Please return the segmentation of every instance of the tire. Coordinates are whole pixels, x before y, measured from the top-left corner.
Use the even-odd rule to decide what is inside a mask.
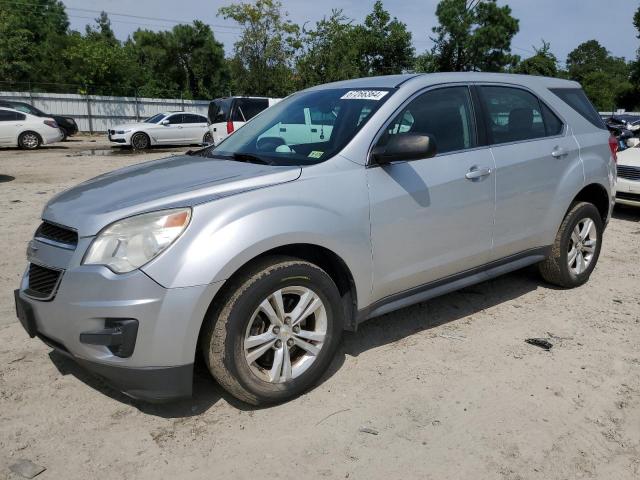
[[[204,135],[203,139],[203,143],[206,144],[213,144],[213,138],[211,133],[209,132],[208,132]]]
[[[64,142],[68,140],[68,133],[64,128],[60,128],[61,131],[63,135],[63,139],[62,137],[61,142]]]
[[[131,138],[131,147],[135,150],[144,150],[149,148],[151,144],[149,136],[145,133],[141,132],[136,132]]]
[[[565,217],[559,229],[549,257],[539,264],[539,270],[544,280],[552,284],[565,288],[574,288],[587,282],[597,263],[601,249],[604,228],[602,219],[598,210],[592,203],[580,202],[572,205]]]
[[[259,406],[284,402],[302,394],[316,383],[331,363],[342,335],[343,319],[340,296],[337,287],[328,274],[314,264],[294,258],[279,256],[268,258],[241,274],[230,284],[205,322],[200,342],[205,361],[212,375],[230,394],[244,402]],[[295,324],[303,305],[316,306],[312,313],[302,316],[300,323]],[[278,315],[277,292],[281,292],[284,315]]]
[[[18,140],[18,144],[20,148],[24,149],[31,150],[39,148],[42,144],[42,139],[38,133],[31,131],[27,131],[20,134]]]

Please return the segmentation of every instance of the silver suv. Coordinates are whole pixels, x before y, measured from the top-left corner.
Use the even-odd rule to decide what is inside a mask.
[[[596,264],[613,203],[615,184],[615,144],[578,84],[560,79],[496,74],[468,73],[390,76],[332,83],[297,93],[261,113],[220,144],[186,155],[132,166],[92,179],[56,196],[44,207],[43,220],[28,248],[28,266],[16,295],[17,314],[30,336],[36,336],[133,397],[157,402],[191,395],[193,363],[200,354],[215,379],[236,398],[258,405],[281,402],[300,394],[317,382],[332,360],[344,330],[355,330],[362,321],[536,263],[545,280],[561,287],[573,288],[587,281]]]

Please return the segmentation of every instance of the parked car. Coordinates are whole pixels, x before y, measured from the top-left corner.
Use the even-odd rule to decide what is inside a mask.
[[[616,196],[616,203],[640,207],[640,147],[637,146],[632,148],[628,148],[623,151],[618,152]]]
[[[78,127],[75,121],[72,117],[66,116],[48,114],[29,104],[24,102],[5,100],[0,97],[0,107],[13,109],[39,117],[46,118],[52,118],[58,125],[63,134],[63,138],[62,141],[66,141],[67,137],[75,135],[78,131]]]
[[[51,118],[44,118],[32,115],[15,110],[4,108],[0,108],[0,145],[18,147],[25,149],[35,149],[43,145],[53,143],[62,140],[63,135],[56,122]]]
[[[130,146],[136,149],[145,149],[157,145],[178,145],[209,144],[211,140],[206,117],[200,114],[180,111],[159,113],[140,122],[117,125],[109,129],[107,133],[109,141],[123,145]]]
[[[257,405],[286,401],[314,386],[331,362],[344,330],[354,330],[366,320],[535,263],[545,280],[564,289],[584,284],[595,268],[614,201],[616,145],[578,83],[555,78],[483,73],[447,73],[386,76],[332,83],[299,92],[268,109],[219,144],[182,156],[131,166],[83,183],[55,197],[44,207],[42,222],[28,248],[28,265],[16,297],[18,317],[28,331],[133,397],[156,401],[191,395],[193,362],[201,354],[215,379],[236,398]],[[301,139],[288,128],[308,112],[320,111],[325,138],[308,135]]]
[[[210,103],[208,113],[209,129],[211,133],[211,139],[215,146],[259,113],[280,101],[282,99],[262,97],[249,97],[238,96],[215,99]]]

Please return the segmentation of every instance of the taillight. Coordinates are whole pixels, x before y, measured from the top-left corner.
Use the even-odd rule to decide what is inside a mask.
[[[609,145],[614,162],[617,163],[618,142],[617,138],[613,135],[609,137]]]
[[[51,120],[45,120],[44,123],[46,125],[53,128],[59,128],[56,122]]]
[[[227,123],[227,134],[230,134],[234,132],[234,126],[232,121],[230,120],[228,120]]]

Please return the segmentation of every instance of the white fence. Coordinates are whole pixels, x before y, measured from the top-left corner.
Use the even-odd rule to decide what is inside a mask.
[[[183,110],[196,113],[207,114],[209,102],[178,99],[163,99],[65,94],[18,92],[0,92],[0,99],[14,100],[28,103],[47,113],[73,117],[76,121],[80,131],[95,132],[105,131],[111,126],[122,123],[138,121],[158,113],[168,111]]]

